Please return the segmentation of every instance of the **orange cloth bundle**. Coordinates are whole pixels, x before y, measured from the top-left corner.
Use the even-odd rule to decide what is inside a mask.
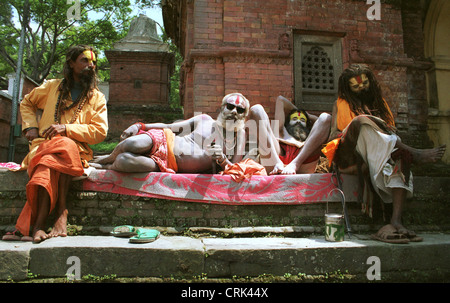
[[[328,160],[331,166],[332,161],[333,163],[334,156],[339,145],[341,138],[337,138],[327,143],[327,145],[321,150]]]
[[[228,164],[222,174],[230,175],[232,179],[236,182],[240,182],[254,175],[258,175],[267,176],[267,173],[264,167],[260,164],[249,158],[245,160],[234,164]]]

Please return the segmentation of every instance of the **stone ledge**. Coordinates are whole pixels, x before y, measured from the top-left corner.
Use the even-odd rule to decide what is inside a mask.
[[[80,190],[80,183],[76,183],[69,193],[68,201],[69,217],[69,224],[82,228],[81,234],[102,234],[101,228],[127,224],[138,226],[150,226],[173,227],[184,229],[193,227],[232,228],[241,227],[274,226],[307,226],[321,229],[323,225],[323,216],[325,212],[326,203],[319,203],[299,205],[225,205],[169,200],[123,195],[105,192],[89,192]],[[450,209],[450,177],[414,177],[415,192],[414,198],[408,202],[405,211],[405,225],[418,227],[423,231],[449,230],[450,220],[447,215]],[[28,179],[25,172],[0,172],[0,231],[7,231],[12,229],[22,209],[26,199],[25,187]],[[361,226],[363,231],[376,230],[379,225],[384,222],[378,212],[373,220],[361,214],[359,204],[355,202],[347,203],[352,227]],[[340,203],[330,203],[330,212],[342,212]]]
[[[325,274],[339,271],[353,275],[365,276],[369,267],[366,260],[371,256],[377,256],[381,263],[381,279],[386,278],[390,272],[415,278],[418,271],[440,273],[448,280],[450,276],[450,234],[422,234],[425,241],[403,245],[395,245],[369,240],[352,239],[341,242],[326,242],[323,237],[303,238],[234,238],[230,239],[212,238],[195,238],[175,236],[162,236],[154,242],[146,244],[131,244],[125,238],[82,236],[50,239],[38,244],[0,241],[0,280],[26,280],[29,273],[40,278],[51,277],[65,277],[69,268],[73,263],[68,262],[68,257],[77,257],[80,262],[80,275],[131,277],[183,277],[188,279],[197,276],[206,276],[210,278],[229,278],[235,276],[245,276],[254,277],[262,275],[282,276],[286,274],[296,275],[300,273],[307,275]]]

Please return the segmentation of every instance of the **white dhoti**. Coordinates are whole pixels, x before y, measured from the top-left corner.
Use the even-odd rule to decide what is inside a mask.
[[[405,184],[405,179],[399,165],[392,160],[391,157],[392,152],[396,150],[395,145],[400,138],[394,134],[390,135],[379,132],[369,125],[364,124],[361,127],[357,143],[356,150],[361,156],[369,168],[370,178],[374,189],[385,203],[392,203],[392,188],[404,188],[407,192],[407,198],[412,197],[413,193],[413,180],[411,172],[410,174],[409,183]]]

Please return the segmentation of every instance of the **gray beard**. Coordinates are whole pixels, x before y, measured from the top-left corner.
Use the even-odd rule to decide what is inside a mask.
[[[307,136],[308,136],[310,131],[305,127],[304,127],[299,123],[294,124],[296,125],[292,125],[288,124],[285,126],[288,133],[297,140],[302,142],[306,140]]]
[[[222,112],[221,112],[218,117],[217,119],[217,123],[221,126],[227,131],[231,131],[236,132],[240,130],[243,130],[245,126],[245,120],[243,119],[239,119],[235,121],[231,120],[226,120]]]

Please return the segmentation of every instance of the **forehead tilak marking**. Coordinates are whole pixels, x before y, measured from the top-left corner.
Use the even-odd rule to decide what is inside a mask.
[[[86,49],[83,53],[86,57],[88,60],[92,61],[96,61],[95,55],[92,50],[88,49]]]
[[[296,117],[298,118],[296,119],[300,119],[299,120],[303,118],[305,120],[307,120],[307,118],[303,112],[299,111],[295,112],[290,115],[290,120],[291,120]]]
[[[235,95],[236,97],[235,99],[234,96],[229,97],[226,102],[226,103],[245,108],[245,105],[242,99],[242,102],[239,95]]]
[[[227,99],[227,103],[233,104],[236,105],[240,105],[240,102],[239,95],[236,95],[236,98],[232,98],[235,96],[231,96],[231,97]]]

